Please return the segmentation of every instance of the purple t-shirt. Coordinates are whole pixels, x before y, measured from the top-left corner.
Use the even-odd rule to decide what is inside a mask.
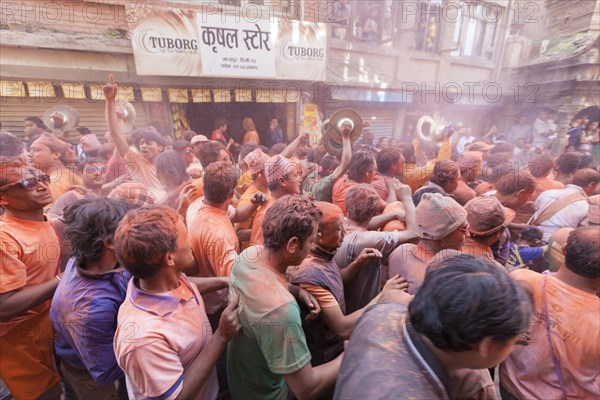
[[[74,258],[70,258],[63,276],[55,292],[50,309],[50,318],[55,330],[54,349],[59,358],[72,368],[87,370],[94,379],[101,384],[111,383],[122,376],[123,372],[117,363],[113,348],[113,341],[117,323],[118,310],[125,298],[130,274],[121,267],[102,274],[94,274],[76,267]]]

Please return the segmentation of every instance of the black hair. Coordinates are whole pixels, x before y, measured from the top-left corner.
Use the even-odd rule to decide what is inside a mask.
[[[354,181],[358,181],[364,178],[367,174],[372,168],[375,163],[375,159],[373,155],[369,152],[365,151],[359,151],[353,155],[349,163],[347,172],[348,178]]]
[[[590,168],[586,168],[584,169],[580,169],[575,172],[572,179],[572,184],[584,188],[591,184],[596,184],[600,183],[600,172],[597,171]]]
[[[427,270],[423,284],[409,305],[408,310],[411,323],[417,332],[428,338],[436,348],[446,351],[460,352],[467,351],[488,336],[499,343],[515,337],[527,327],[532,313],[531,299],[523,287],[509,276],[507,272],[485,258],[466,255],[459,255],[440,262],[435,268]]]
[[[79,127],[75,129],[75,130],[82,135],[86,135],[91,134],[91,132],[89,128],[82,126]]]
[[[286,144],[282,143],[277,143],[272,146],[268,152],[269,156],[274,156],[281,153],[286,147]]]
[[[191,142],[192,138],[197,135],[197,133],[193,131],[184,131],[182,135],[182,139],[188,142]]]
[[[324,156],[323,156],[320,162],[320,166],[322,167],[322,171],[323,173],[327,173],[334,170],[336,168],[341,164],[340,160],[336,157],[328,154]]]
[[[510,143],[497,143],[490,151],[491,154],[503,153],[507,152],[512,153],[514,150],[514,145]]]
[[[234,165],[227,161],[219,161],[209,164],[206,168],[203,175],[204,193],[206,200],[211,202],[220,204],[225,202],[233,192],[237,183],[237,173]]]
[[[186,170],[187,169],[187,165],[184,159],[177,151],[170,150],[161,153],[156,157],[155,164],[157,173],[162,173],[168,176],[173,183],[178,186],[190,179],[190,178]]]
[[[319,224],[323,215],[320,209],[316,206],[314,202],[307,197],[299,195],[286,195],[277,200],[266,212],[262,224],[264,240],[264,246],[268,248],[277,250],[283,248],[291,238],[297,237],[303,245],[306,240],[313,232],[314,226]]]
[[[211,141],[204,143],[200,146],[198,151],[199,153],[199,160],[203,168],[206,168],[209,164],[218,160],[220,156],[221,150],[225,150],[223,144],[217,141]]]
[[[459,165],[455,162],[450,160],[440,160],[436,162],[434,167],[433,172],[430,178],[430,181],[443,187],[447,184],[454,181],[459,177],[460,173],[460,169]]]
[[[243,161],[246,156],[258,148],[255,144],[251,143],[247,143],[247,144],[242,145],[239,154],[239,159]],[[268,154],[268,151],[267,153],[264,154]]]
[[[570,152],[568,153],[564,153],[559,156],[556,162],[556,165],[562,173],[567,174],[572,174],[579,167],[580,161],[580,153],[574,152]]]
[[[417,190],[412,196],[413,202],[415,206],[415,207],[420,203],[422,196],[426,193],[438,193],[442,194],[442,192],[438,189],[434,187],[424,186]]]
[[[534,177],[539,178],[546,177],[551,170],[554,166],[554,162],[550,156],[546,154],[542,154],[534,159],[532,162],[527,165],[527,167],[531,173]]]
[[[416,157],[414,147],[412,143],[408,143],[402,142],[404,143],[398,143],[397,146],[400,149],[403,154],[406,163],[415,163],[416,161]]]
[[[227,124],[228,123],[226,119],[221,117],[217,117],[215,120],[214,129],[217,129]]]
[[[595,279],[600,278],[600,251],[598,251],[598,239],[600,232],[600,228],[590,226],[588,227],[580,227],[570,232],[565,248],[565,262],[566,268],[576,274],[589,279]]]
[[[100,260],[104,249],[103,241],[113,242],[115,232],[121,219],[126,215],[128,211],[135,207],[131,204],[123,200],[115,200],[102,197],[78,200],[70,204],[64,209],[63,218],[65,222],[64,237],[70,244],[70,256],[75,258],[76,265],[84,269],[88,263]]]
[[[164,148],[165,146],[165,137],[158,133],[151,131],[140,131],[138,137],[138,146],[142,139],[144,139],[148,141],[154,141],[160,146]]]
[[[386,173],[391,168],[394,163],[398,163],[402,157],[402,153],[400,149],[392,147],[388,147],[380,151],[377,156],[376,160],[377,164],[377,168],[380,173]]]
[[[24,121],[29,121],[34,123],[37,127],[42,129],[47,132],[50,132],[50,130],[44,123],[42,119],[36,116],[29,116],[25,118]]]
[[[190,147],[191,145],[189,141],[183,140],[179,139],[181,140],[175,140],[173,143],[173,150],[178,152],[180,153]]]
[[[2,131],[0,134],[0,157],[7,158],[13,158],[18,157],[22,154],[23,150],[23,145],[20,139],[15,136],[11,133]]]

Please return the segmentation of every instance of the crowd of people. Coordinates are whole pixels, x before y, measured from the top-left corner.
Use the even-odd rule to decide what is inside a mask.
[[[264,147],[251,119],[244,120],[244,142],[238,150],[227,137],[227,121],[219,119],[211,136],[187,132],[184,138],[168,144],[155,129],[125,130],[115,99],[119,88],[111,77],[104,88],[108,132],[105,144],[84,128],[76,145],[27,119],[28,144],[8,132],[0,133],[0,230],[2,263],[0,267],[0,377],[15,399],[271,399],[356,398],[541,399],[600,398],[600,207],[598,159],[572,146],[554,157],[546,146],[549,130],[540,138],[517,128],[510,132],[536,153],[523,162],[511,142],[497,143],[489,136],[477,141],[462,124],[453,124],[440,143],[378,141],[367,131],[361,140],[352,144],[350,125],[340,127],[343,151],[339,158],[311,145],[307,134],[300,134],[288,144],[274,120],[270,125],[273,147]]]

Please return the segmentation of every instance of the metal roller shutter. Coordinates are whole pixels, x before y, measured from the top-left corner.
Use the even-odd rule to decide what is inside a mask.
[[[332,115],[337,109],[346,107],[354,109],[358,111],[365,121],[368,121],[372,124],[367,128],[375,134],[375,143],[382,137],[386,137],[390,138],[393,136],[396,116],[396,109],[393,107],[386,106],[382,104],[376,107],[356,105],[344,105],[343,107],[331,108],[327,108],[325,119]]]
[[[15,97],[5,97],[0,99],[0,121],[2,124],[1,130],[10,132],[22,138],[24,134],[23,129],[24,119],[29,116],[37,116],[41,118],[46,110],[58,104],[67,104],[77,109],[80,115],[80,119],[79,126],[84,126],[88,128],[102,140],[105,132],[107,131],[107,125],[105,119],[105,103],[102,101],[93,101],[79,100],[56,102],[45,100],[36,101],[36,99],[28,97],[23,99]],[[147,126],[149,122],[146,115],[145,108],[142,103],[136,103],[136,126],[140,127]]]

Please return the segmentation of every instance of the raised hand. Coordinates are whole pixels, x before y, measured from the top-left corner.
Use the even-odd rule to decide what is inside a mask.
[[[118,87],[112,74],[109,74],[109,82],[105,85],[103,86],[103,90],[104,96],[106,100],[115,100],[116,97],[118,92]]]

